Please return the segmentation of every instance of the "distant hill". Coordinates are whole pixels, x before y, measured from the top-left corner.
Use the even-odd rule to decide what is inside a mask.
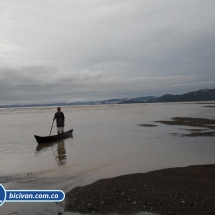
[[[106,100],[99,102],[102,104],[113,104],[121,102],[126,100],[126,98],[122,99],[114,99]]]
[[[19,105],[21,104],[9,105],[0,105],[0,108],[13,108],[30,107],[37,107],[54,106],[66,106],[83,105],[92,105],[109,104],[116,104],[122,101],[126,100],[126,98],[122,98],[124,99],[113,99],[98,101],[88,101],[86,102],[80,101],[68,103],[55,103],[39,104],[23,104]]]
[[[176,95],[168,94],[158,97],[153,96],[149,96],[133,98],[128,99],[128,98],[117,99],[113,99],[98,101],[92,101],[84,102],[80,101],[69,103],[57,103],[41,104],[37,104],[9,105],[0,105],[0,108],[7,108],[28,107],[33,107],[54,106],[62,106],[83,105],[90,105],[111,104],[119,104],[140,103],[147,103],[168,102],[185,102],[206,101],[215,101],[215,89],[202,89],[204,90],[200,90],[183,94],[181,95]]]
[[[126,101],[119,102],[119,104],[138,103],[149,103],[168,102],[185,102],[204,101],[215,101],[215,89],[202,89],[204,90],[200,90],[183,94],[181,95],[177,95],[167,94],[159,97],[151,96],[134,98],[125,100]]]
[[[177,95],[167,94],[160,97],[155,98],[147,102],[186,102],[203,101],[215,101],[215,89],[202,89],[204,90],[200,90],[183,94],[181,95]]]
[[[155,96],[148,96],[144,97],[139,97],[135,98],[127,99],[123,101],[119,102],[119,104],[135,103],[140,103],[150,101],[156,98]]]

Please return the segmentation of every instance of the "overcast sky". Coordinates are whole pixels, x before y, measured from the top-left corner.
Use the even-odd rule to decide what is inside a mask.
[[[115,98],[134,97],[151,95],[158,96],[166,93],[179,94],[205,88],[215,88],[215,0],[100,0],[0,0],[0,104],[14,104],[82,101]]]

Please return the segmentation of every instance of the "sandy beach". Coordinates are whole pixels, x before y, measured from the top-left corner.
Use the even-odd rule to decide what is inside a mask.
[[[145,173],[141,173],[125,175],[113,178],[99,180],[89,185],[75,188],[66,194],[66,201],[65,210],[68,211],[83,213],[93,213],[103,214],[114,213],[123,214],[136,213],[142,211],[152,212],[157,214],[180,215],[195,215],[204,214],[211,215],[215,214],[215,164],[210,165],[202,165],[190,166],[182,168],[171,168]]]
[[[136,213],[141,211],[172,215],[193,215],[206,214],[210,215],[215,214],[215,164],[209,165],[199,165],[177,168],[170,168],[144,173],[130,174],[112,178],[99,180],[89,185],[75,188],[66,194],[66,201],[65,210],[74,212],[85,213],[120,213]],[[187,134],[180,134],[181,137],[215,136],[214,129],[215,120],[202,118],[180,117],[175,117],[170,120],[154,121],[164,124],[174,126],[184,126],[193,127],[184,130],[191,132]],[[147,127],[154,127],[154,124],[141,124],[138,126]],[[177,136],[177,133],[172,134]]]

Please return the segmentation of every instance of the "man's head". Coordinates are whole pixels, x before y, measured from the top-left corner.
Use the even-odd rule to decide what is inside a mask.
[[[61,108],[59,107],[57,107],[57,111],[60,112]]]

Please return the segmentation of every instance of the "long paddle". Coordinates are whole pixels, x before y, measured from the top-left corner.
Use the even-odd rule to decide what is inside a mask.
[[[52,131],[54,120],[53,121],[50,133],[49,137],[50,136]]]

